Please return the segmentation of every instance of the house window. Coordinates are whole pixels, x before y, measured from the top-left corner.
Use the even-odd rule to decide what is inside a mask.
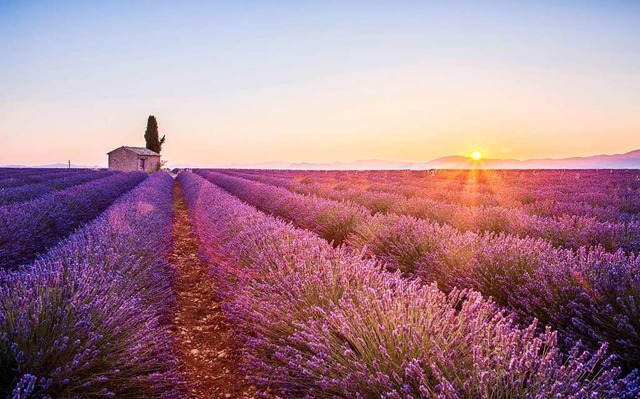
[[[146,159],[142,158],[141,160],[140,158],[140,167],[142,171],[145,171],[145,163]]]

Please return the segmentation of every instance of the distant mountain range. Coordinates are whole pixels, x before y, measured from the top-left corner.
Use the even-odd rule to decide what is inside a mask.
[[[575,157],[556,159],[547,158],[523,160],[505,159],[485,159],[478,161],[474,161],[466,157],[459,156],[455,156],[439,158],[423,164],[418,164],[420,169],[464,169],[473,168],[496,169],[640,169],[640,149],[622,154],[608,155],[599,155],[584,157]]]
[[[475,161],[463,156],[451,156],[439,158],[426,162],[401,162],[381,160],[360,160],[352,162],[310,163],[267,162],[256,164],[246,164],[220,165],[215,167],[269,169],[335,170],[387,170],[410,169],[414,170],[435,169],[640,169],[640,149],[622,154],[589,156],[585,157],[575,157],[555,159],[547,158],[523,160],[507,159],[484,159]],[[69,164],[55,164],[35,166],[8,165],[2,167],[67,168]],[[168,165],[169,168],[197,168],[202,166],[187,164]],[[72,164],[71,168],[102,168],[97,166],[76,165]]]
[[[586,157],[575,157],[556,159],[547,158],[523,160],[507,159],[484,159],[476,161],[464,156],[451,156],[439,158],[424,163],[416,162],[399,162],[379,160],[361,160],[353,162],[317,163],[294,163],[282,168],[293,169],[320,170],[361,170],[402,169],[422,170],[427,169],[640,169],[640,149],[623,154],[590,156]]]

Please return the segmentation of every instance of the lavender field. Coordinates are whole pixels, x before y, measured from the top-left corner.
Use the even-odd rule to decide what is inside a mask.
[[[380,398],[633,398],[640,396],[640,174],[639,170],[526,170],[330,171],[203,169],[153,173],[79,170],[0,169],[0,398],[183,398],[187,397]],[[201,264],[213,304],[197,312],[198,319],[221,317],[208,326],[229,333],[233,343],[222,352],[208,354],[206,341],[192,342],[181,312],[185,291],[175,259],[180,204],[184,204]],[[189,367],[195,357],[204,361],[197,379]],[[233,359],[222,366],[206,357]]]

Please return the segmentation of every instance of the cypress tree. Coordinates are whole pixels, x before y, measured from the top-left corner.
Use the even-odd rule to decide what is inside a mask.
[[[158,153],[160,153],[162,146],[165,141],[165,135],[159,140],[158,125],[155,116],[151,115],[148,118],[147,127],[144,135],[146,142],[146,148]]]

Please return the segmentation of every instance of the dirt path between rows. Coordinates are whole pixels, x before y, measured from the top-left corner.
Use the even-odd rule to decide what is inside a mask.
[[[175,335],[176,341],[175,347],[180,363],[180,370],[186,381],[191,386],[188,392],[189,398],[252,398],[256,393],[256,388],[247,383],[243,377],[236,370],[236,366],[240,360],[233,335],[218,302],[213,297],[214,288],[213,283],[209,277],[207,265],[198,258],[199,242],[193,231],[186,204],[177,180],[174,184],[175,206],[175,217],[173,229],[174,239],[174,249],[169,261],[177,268],[176,288],[178,301],[178,307],[171,332]]]

